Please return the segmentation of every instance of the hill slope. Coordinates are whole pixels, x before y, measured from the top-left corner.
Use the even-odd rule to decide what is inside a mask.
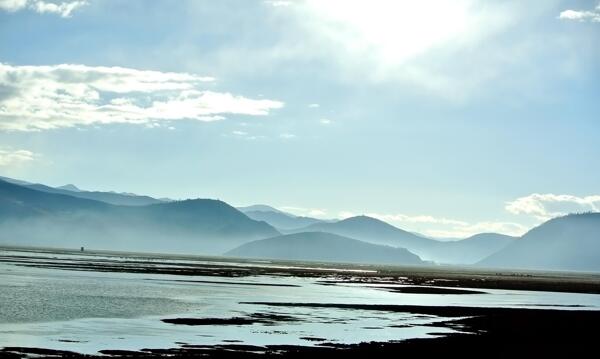
[[[464,239],[453,241],[440,241],[430,248],[427,258],[426,259],[435,261],[439,263],[450,264],[474,264],[492,254],[497,252],[517,239],[516,237],[494,233],[480,233]]]
[[[478,234],[463,240],[451,241],[440,241],[403,230],[377,219],[366,216],[358,216],[331,223],[322,222],[291,231],[295,233],[306,231],[319,231],[331,233],[371,243],[403,248],[418,255],[421,259],[446,264],[473,264],[506,246],[514,237],[491,233]]]
[[[0,180],[14,184],[20,185],[32,189],[45,192],[59,194],[67,195],[75,197],[100,201],[116,205],[136,205],[136,206],[160,203],[165,202],[165,200],[160,200],[152,197],[141,195],[129,194],[112,192],[90,191],[81,190],[74,185],[70,184],[58,187],[52,187],[41,184],[36,184],[28,182],[0,176]]]
[[[317,232],[304,232],[279,236],[247,243],[226,253],[226,255],[244,257],[296,260],[335,262],[382,264],[400,265],[418,265],[423,263],[417,256],[402,248],[393,248],[386,246],[376,245],[329,233]]]
[[[600,271],[600,213],[589,213],[585,214],[575,214],[550,220],[533,229],[498,252],[477,263],[481,266],[492,267],[504,267],[530,269],[563,270]]]
[[[40,191],[51,193],[67,195],[79,198],[95,200],[111,204],[117,205],[140,206],[152,204],[162,203],[165,202],[148,196],[124,194],[113,192],[90,191],[74,190],[68,186],[69,189],[65,189],[66,185],[60,188],[51,187],[40,184],[29,184],[31,185],[26,185],[26,187]]]
[[[366,216],[357,216],[331,223],[316,223],[295,231],[296,232],[318,231],[331,233],[371,243],[406,248],[413,252],[423,250],[433,245],[438,241],[418,236],[410,232],[405,231],[380,220]]]
[[[290,230],[304,227],[313,224],[322,222],[319,220],[314,218],[306,217],[299,217],[287,214],[282,212],[262,211],[246,211],[245,214],[252,219],[260,221],[264,221],[275,227],[279,229],[286,230]]]
[[[68,195],[38,191],[27,187],[0,181],[0,243],[10,244],[77,247],[82,246],[101,249],[176,252],[192,251],[196,253],[213,254],[220,254],[245,242],[274,236],[280,233],[266,223],[252,220],[234,208],[223,202],[215,200],[201,199],[162,203],[143,206],[117,206],[98,201],[79,198]]]

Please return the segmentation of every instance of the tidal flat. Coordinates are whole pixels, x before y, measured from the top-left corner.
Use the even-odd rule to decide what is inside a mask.
[[[54,249],[5,247],[0,250],[0,356],[13,358],[36,357],[237,357],[270,356],[303,357],[311,353],[349,357],[373,354],[382,357],[424,354],[455,354],[493,357],[520,356],[550,353],[586,353],[594,349],[600,314],[600,275],[589,273],[499,271],[454,267],[403,267],[255,260],[232,258],[110,252],[84,252]]]

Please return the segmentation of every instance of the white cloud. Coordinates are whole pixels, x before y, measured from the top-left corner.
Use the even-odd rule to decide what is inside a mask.
[[[33,161],[38,156],[30,151],[26,150],[0,149],[0,167],[10,167],[22,165],[22,164]]]
[[[70,17],[72,12],[77,9],[85,5],[87,5],[87,1],[79,1],[63,2],[58,4],[49,2],[41,1],[35,1],[30,5],[36,12],[41,13],[50,13],[57,14],[64,18]]]
[[[349,211],[340,211],[338,214],[338,218],[343,219],[344,219],[356,216],[357,215],[353,212]]]
[[[319,121],[321,123],[319,124],[325,125],[329,125],[333,122],[331,120],[324,118]]]
[[[588,21],[593,22],[600,22],[600,3],[592,10],[566,10],[561,12],[558,18],[562,20],[568,20],[584,22]]]
[[[215,79],[186,73],[150,71],[119,67],[96,67],[66,64],[47,66],[13,66],[0,63],[0,130],[29,131],[78,126],[118,123],[144,124],[157,121],[189,119],[201,121],[214,121],[224,119],[223,115],[234,114],[257,116],[268,115],[271,110],[283,107],[283,102],[265,99],[255,100],[225,92],[215,92],[201,89],[201,85]]]
[[[10,12],[14,12],[22,9],[26,7],[27,3],[28,0],[0,0],[0,9],[6,11]]]
[[[429,236],[443,238],[465,238],[480,233],[494,232],[508,235],[519,236],[527,231],[528,227],[517,223],[498,221],[486,221],[471,223],[465,221],[441,217],[436,217],[429,215],[418,215],[392,214],[368,213],[364,215],[384,221],[404,230],[419,232]],[[338,216],[343,219],[356,216],[355,212],[347,211],[341,211]]]
[[[313,217],[322,217],[326,215],[326,211],[319,209],[312,209],[308,211],[308,216]]]
[[[4,10],[10,12],[14,12],[25,9],[31,10],[41,14],[48,13],[56,14],[64,18],[67,18],[71,16],[73,11],[88,4],[87,1],[82,1],[78,0],[76,1],[54,2],[35,0],[0,0],[0,10]]]
[[[283,207],[278,207],[282,210],[293,214],[299,216],[306,216],[319,218],[323,218],[327,215],[327,211],[323,209],[315,208],[307,208],[292,206],[281,206]]]
[[[311,103],[313,104],[309,104],[308,107],[311,108],[318,108],[321,106],[317,103]]]
[[[296,137],[296,135],[295,134],[287,133],[281,133],[279,137],[283,139],[292,139]]]
[[[450,225],[466,226],[469,224],[467,222],[441,217],[439,218],[428,215],[420,215],[412,216],[401,214],[390,214],[368,213],[367,216],[379,219],[383,221],[390,222],[413,223],[445,224]]]
[[[439,217],[428,215],[413,215],[381,213],[371,212],[364,215],[384,221],[404,230],[418,232],[432,237],[445,238],[465,238],[476,234],[492,232],[514,236],[520,236],[527,232],[531,227],[520,223],[502,220],[497,220],[473,222],[444,217]],[[600,195],[593,195],[582,197],[570,195],[540,194],[535,193],[506,203],[505,209],[512,214],[523,214],[531,216],[538,222],[549,220],[554,217],[576,212],[600,211]],[[352,211],[340,211],[337,218],[344,219],[360,214]],[[309,209],[292,207],[283,207],[295,213],[307,213]]]
[[[257,140],[264,139],[267,137],[260,135],[252,135],[245,131],[237,130],[235,130],[230,133],[232,134],[234,138],[237,138],[247,140]]]
[[[523,214],[530,215],[541,221],[544,221],[559,216],[574,212],[595,211],[600,211],[600,195],[593,195],[582,197],[571,195],[541,194],[535,193],[530,195],[518,198],[513,201],[508,202],[505,207],[508,212],[515,214]]]

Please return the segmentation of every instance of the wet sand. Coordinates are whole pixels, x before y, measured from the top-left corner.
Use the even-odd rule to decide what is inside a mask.
[[[444,323],[444,325],[461,329],[465,334],[455,334],[429,339],[411,339],[399,342],[376,342],[347,345],[323,342],[314,347],[282,345],[259,346],[232,344],[208,346],[183,345],[178,348],[163,349],[151,348],[138,351],[104,350],[98,356],[78,354],[71,352],[33,348],[23,348],[9,347],[0,350],[0,356],[8,358],[23,358],[29,356],[44,357],[97,358],[113,357],[118,358],[199,357],[222,358],[263,358],[280,357],[299,358],[311,355],[325,355],[331,358],[340,358],[373,356],[378,358],[399,357],[410,357],[436,355],[482,358],[531,357],[566,355],[586,356],[593,355],[597,348],[597,327],[600,322],[600,311],[571,311],[535,309],[420,307],[388,307],[375,308],[384,311],[407,311],[412,313],[437,314],[443,313],[457,318]],[[317,341],[323,341],[323,338],[313,338]]]
[[[0,247],[0,249],[26,251],[33,253],[70,254],[81,257],[68,260],[48,258],[43,261],[31,256],[0,256],[0,261],[29,267],[59,269],[79,271],[141,273],[154,274],[166,274],[188,276],[241,277],[263,275],[309,277],[319,278],[322,285],[353,284],[367,284],[385,286],[391,284],[398,284],[416,286],[437,286],[461,288],[522,290],[580,293],[600,294],[600,273],[536,271],[499,270],[452,266],[436,266],[426,267],[359,265],[353,264],[286,261],[259,261],[238,258],[127,253],[106,251],[90,251],[82,252],[65,250]],[[174,263],[168,259],[189,260],[184,265]],[[90,259],[97,255],[101,255],[109,259]]]

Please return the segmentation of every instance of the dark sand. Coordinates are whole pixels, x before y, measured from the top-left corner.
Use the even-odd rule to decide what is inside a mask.
[[[600,311],[570,311],[535,309],[440,307],[396,306],[346,306],[350,311],[352,308],[388,311],[402,311],[425,314],[442,314],[458,318],[442,324],[455,328],[459,328],[465,333],[444,336],[431,339],[414,339],[398,342],[374,343],[364,343],[353,345],[342,345],[324,342],[316,347],[290,346],[268,346],[264,347],[234,344],[211,346],[197,346],[183,345],[179,348],[163,349],[145,349],[139,352],[102,350],[103,356],[88,356],[75,353],[32,348],[5,348],[0,351],[0,356],[10,358],[23,358],[29,354],[44,357],[98,358],[108,356],[116,358],[198,357],[221,358],[303,358],[311,355],[324,355],[329,358],[368,357],[378,358],[423,357],[438,355],[446,357],[489,358],[529,358],[565,356],[595,356],[598,348],[598,326],[600,322]],[[307,304],[320,307],[329,306],[321,304]],[[278,305],[295,305],[297,304],[279,303]]]
[[[291,316],[261,313],[255,313],[251,315],[244,317],[220,318],[178,318],[162,319],[163,322],[172,324],[196,326],[199,325],[249,325],[257,323],[264,324],[273,324],[279,322],[289,322],[299,320]]]
[[[454,295],[459,294],[486,294],[486,292],[482,291],[463,289],[448,288],[444,288],[429,286],[404,286],[400,287],[384,286],[377,286],[372,288],[374,288],[386,290],[392,292],[414,294],[437,294],[441,295],[450,294]]]

